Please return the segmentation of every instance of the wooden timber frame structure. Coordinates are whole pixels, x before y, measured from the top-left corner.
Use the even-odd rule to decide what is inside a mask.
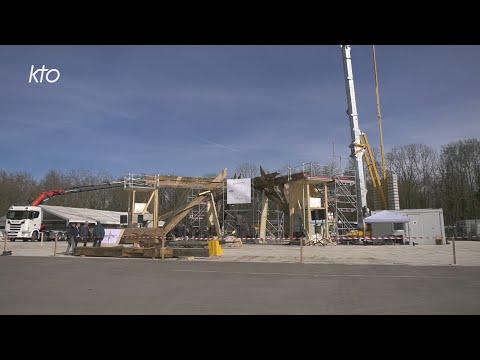
[[[161,238],[165,238],[168,233],[180,222],[188,215],[192,208],[205,201],[211,202],[212,212],[213,216],[211,218],[218,234],[221,234],[220,227],[215,207],[214,192],[221,190],[227,175],[227,169],[225,169],[215,178],[150,175],[143,175],[136,177],[131,174],[124,179],[125,189],[130,191],[129,198],[129,212],[128,227],[125,231],[120,242],[126,242],[126,240],[153,239],[156,244]],[[202,189],[203,191],[189,203],[161,216],[158,215],[159,205],[159,190],[164,188]],[[145,214],[148,208],[152,208],[153,220],[152,228],[140,228],[134,227],[134,214]],[[147,194],[148,201],[143,209],[137,212],[135,210],[135,200],[138,192],[142,192]],[[165,218],[165,222],[162,227],[158,226],[159,221]]]
[[[348,177],[336,176],[314,175],[304,172],[279,176],[279,172],[267,173],[260,167],[261,176],[254,178],[253,183],[254,188],[262,191],[261,216],[259,230],[259,238],[265,240],[268,209],[270,201],[278,205],[285,213],[289,220],[286,229],[289,238],[306,238],[310,240],[320,237],[327,242],[331,242],[330,228],[335,226],[334,221],[328,208],[336,208],[335,204],[331,203],[328,186],[339,181],[348,183],[353,181]]]

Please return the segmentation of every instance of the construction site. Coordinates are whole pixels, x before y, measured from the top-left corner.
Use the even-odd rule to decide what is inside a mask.
[[[373,53],[381,156],[379,161],[375,157],[366,134],[360,130],[355,93],[350,45],[341,45],[343,63],[348,121],[350,125],[350,146],[353,168],[351,172],[335,170],[325,174],[319,164],[310,162],[278,172],[267,172],[260,166],[260,176],[244,178],[220,166],[216,177],[168,176],[157,174],[127,174],[119,181],[62,189],[46,189],[39,197],[29,204],[12,205],[3,220],[5,237],[11,241],[65,241],[65,229],[72,223],[102,224],[107,231],[101,247],[77,246],[74,256],[169,258],[222,256],[224,246],[240,247],[245,244],[318,246],[367,245],[445,245],[449,241],[446,235],[442,209],[400,209],[397,174],[387,172],[382,133],[382,121],[374,46]],[[121,212],[43,205],[44,201],[57,196],[113,188],[128,192],[128,207]],[[166,189],[174,189],[181,200],[168,212],[160,213],[159,198]],[[374,203],[367,205],[367,172],[374,194]]]

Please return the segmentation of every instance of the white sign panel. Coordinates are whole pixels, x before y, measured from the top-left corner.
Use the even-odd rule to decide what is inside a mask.
[[[105,236],[101,242],[101,246],[113,246],[118,245],[119,242],[122,235],[123,235],[124,229],[105,229]]]
[[[320,208],[322,207],[321,203],[322,204],[321,198],[314,197],[310,197],[310,207],[313,208]]]
[[[227,204],[238,204],[251,203],[251,178],[246,178],[244,179],[227,179]]]
[[[135,213],[139,213],[143,212],[143,209],[144,211],[146,205],[148,204],[146,203],[135,203],[134,211]]]

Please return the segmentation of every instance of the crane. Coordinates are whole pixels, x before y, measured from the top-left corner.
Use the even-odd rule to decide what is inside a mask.
[[[377,65],[376,58],[375,45],[372,45],[373,59],[375,79],[376,96],[377,110],[377,116],[379,123],[380,145],[381,150],[382,170],[383,181],[384,191],[386,190],[387,186],[386,181],[387,181],[385,156],[384,149],[383,137],[382,124],[382,119],[380,105],[379,89],[378,82],[378,78]]]
[[[44,213],[40,205],[45,201],[56,196],[82,192],[112,188],[125,187],[124,181],[115,181],[98,184],[81,186],[65,189],[51,190],[43,192],[27,206],[21,205],[12,205],[8,210],[5,228],[8,237],[12,242],[16,239],[22,239],[27,242],[30,238],[33,241],[40,239],[41,234],[46,232],[46,227],[44,221]]]
[[[343,65],[344,69],[347,100],[348,107],[347,112],[350,123],[352,145],[350,145],[351,151],[351,156],[355,161],[356,188],[357,206],[357,224],[360,229],[364,229],[364,218],[368,213],[367,201],[366,197],[367,193],[366,182],[364,172],[363,160],[364,150],[356,151],[355,147],[358,147],[361,142],[361,137],[362,133],[359,128],[353,76],[351,53],[351,49],[350,45],[341,45]]]
[[[377,112],[380,128],[382,159],[383,180],[380,178],[373,153],[370,146],[367,135],[361,131],[359,127],[354,85],[351,53],[351,49],[350,45],[341,45],[348,108],[347,113],[349,117],[351,133],[351,156],[355,161],[357,208],[357,223],[359,229],[364,229],[364,219],[369,213],[366,196],[367,194],[366,181],[364,172],[363,157],[365,154],[365,161],[371,177],[375,193],[380,203],[380,207],[384,209],[388,209],[388,201],[385,184],[386,178],[381,121],[376,60],[375,51],[373,46],[375,79],[376,85]]]
[[[109,182],[98,184],[82,186],[67,189],[53,190],[46,191],[41,193],[36,199],[31,202],[30,206],[37,206],[49,199],[56,196],[89,191],[99,190],[103,189],[120,187],[124,187],[124,181],[117,181],[115,182]]]

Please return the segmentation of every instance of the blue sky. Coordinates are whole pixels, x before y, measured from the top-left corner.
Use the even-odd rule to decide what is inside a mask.
[[[29,172],[39,179],[52,168],[66,173],[73,169],[108,172],[118,177],[128,173],[167,174],[202,176],[228,168],[230,176],[239,164],[247,161],[273,171],[287,164],[298,165],[304,162],[330,163],[334,141],[336,154],[342,157],[342,165],[348,161],[350,136],[341,53],[339,45],[285,46],[242,45],[216,46],[0,46],[0,151],[2,155],[0,170]],[[376,45],[385,148],[412,143],[423,143],[438,149],[449,142],[480,136],[480,46],[424,46]],[[352,45],[352,59],[360,128],[367,133],[372,147],[379,144],[372,53],[370,45]],[[31,66],[59,69],[62,77],[55,83],[27,83]]]

